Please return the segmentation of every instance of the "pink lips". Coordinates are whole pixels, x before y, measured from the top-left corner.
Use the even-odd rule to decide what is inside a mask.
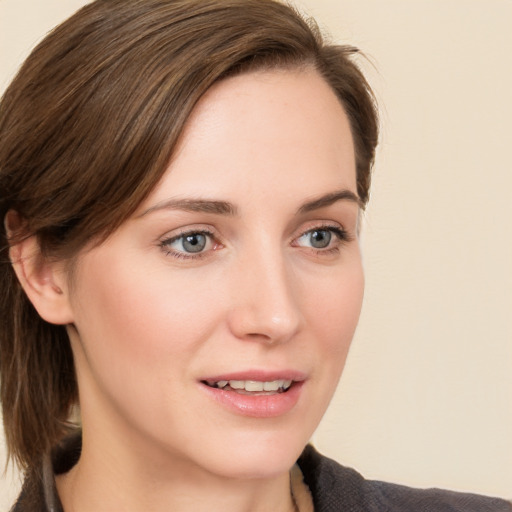
[[[202,389],[210,397],[234,413],[255,418],[269,418],[281,416],[292,410],[298,401],[305,381],[305,375],[299,372],[293,371],[272,372],[262,371],[249,371],[220,375],[203,379],[200,384]],[[210,383],[230,380],[245,381],[272,382],[278,380],[291,380],[292,384],[288,390],[272,394],[243,394],[230,389],[222,389],[209,386],[206,382]]]

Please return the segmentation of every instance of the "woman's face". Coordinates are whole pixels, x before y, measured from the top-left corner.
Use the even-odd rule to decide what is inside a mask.
[[[357,231],[359,209],[356,194],[355,159],[348,119],[331,89],[315,71],[257,71],[225,80],[212,88],[196,107],[174,157],[161,182],[133,216],[104,243],[80,255],[69,291],[74,323],[70,330],[77,368],[84,429],[84,445],[107,453],[123,451],[144,461],[179,464],[225,476],[265,477],[289,470],[323,416],[337,384],[357,322],[363,295],[363,275]]]

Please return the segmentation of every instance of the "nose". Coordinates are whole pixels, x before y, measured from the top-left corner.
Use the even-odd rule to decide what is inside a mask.
[[[287,265],[284,257],[277,250],[270,253],[266,251],[259,251],[239,264],[239,268],[232,283],[232,298],[228,321],[231,332],[239,339],[261,341],[270,344],[283,343],[288,341],[296,335],[300,328],[302,321],[297,292],[294,288],[294,283],[292,271]]]

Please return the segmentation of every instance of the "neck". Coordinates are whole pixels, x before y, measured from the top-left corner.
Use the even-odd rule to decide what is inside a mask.
[[[266,512],[270,510],[278,512],[294,512],[295,507],[290,491],[290,478],[288,472],[270,477],[252,478],[229,478],[216,475],[176,458],[165,463],[146,456],[139,458],[121,453],[111,446],[98,450],[88,444],[85,436],[81,459],[68,473],[57,477],[57,487],[64,509],[68,512],[105,512],[115,510],[122,510],[126,512],[145,510],[155,512],[174,510],[182,512]]]

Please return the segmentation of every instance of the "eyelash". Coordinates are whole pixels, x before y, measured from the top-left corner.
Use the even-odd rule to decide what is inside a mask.
[[[167,256],[173,257],[177,259],[197,260],[208,256],[210,252],[222,247],[222,244],[215,239],[215,235],[212,231],[205,229],[198,229],[194,230],[188,230],[160,241],[159,245]],[[351,241],[352,237],[347,231],[339,226],[327,225],[319,225],[307,230],[293,240],[294,242],[300,239],[306,235],[314,232],[325,231],[333,233],[338,242],[334,247],[320,248],[309,247],[315,254],[324,255],[332,254],[338,252],[341,246]],[[170,249],[171,244],[179,240],[191,235],[202,235],[208,238],[214,246],[211,250],[194,253],[189,253]],[[301,247],[299,244],[295,246]],[[303,248],[308,249],[308,247]]]

